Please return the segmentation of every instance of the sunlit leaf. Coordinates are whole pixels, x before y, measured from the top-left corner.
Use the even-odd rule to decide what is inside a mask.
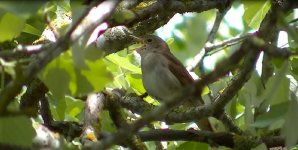
[[[106,55],[106,59],[114,63],[115,64],[119,65],[119,66],[128,70],[132,72],[132,73],[141,74],[141,69],[138,67],[132,64],[127,58],[119,56],[120,55],[115,54],[111,54],[107,56]]]
[[[65,111],[67,120],[71,121],[75,121],[79,122],[79,120],[78,116],[82,111],[84,107],[84,102],[80,100],[75,99],[71,97],[67,97],[69,96],[65,97],[66,103],[66,109]]]
[[[36,134],[32,126],[32,123],[28,117],[20,116],[16,117],[8,117],[0,118],[0,143],[7,145],[14,145],[28,148],[31,147],[32,143],[32,140]]]
[[[180,124],[174,124],[170,125],[170,128],[176,130],[184,130],[189,128],[190,126],[190,124],[188,123],[184,123]]]
[[[25,24],[25,26],[23,30],[23,32],[35,35],[39,36],[43,33],[42,32],[29,24]]]
[[[45,75],[44,81],[47,86],[53,94],[54,95],[59,99],[59,98],[63,98],[65,94],[69,92],[68,88],[70,80],[70,78],[69,73],[65,69],[56,67],[58,68],[53,68],[48,71],[46,77]]]
[[[201,96],[203,96],[209,93],[210,91],[208,87],[206,86],[204,87],[203,87],[202,91]]]
[[[65,117],[65,111],[67,106],[66,105],[66,101],[64,97],[60,99],[57,99],[58,103],[59,104],[55,106],[57,107],[55,108],[60,121],[64,121]]]
[[[130,85],[131,88],[135,90],[135,92],[139,93],[137,94],[142,94],[146,92],[143,86],[142,80],[140,75],[138,74],[126,74],[125,77],[127,81]]]
[[[106,83],[110,82],[112,78],[111,77],[110,73],[107,71],[106,66],[103,60],[101,59],[98,60],[94,62],[90,61],[87,60],[86,63],[89,69],[87,70],[81,70],[82,75],[86,77],[88,84],[89,82],[92,86],[92,91],[88,91],[82,92],[84,90],[80,88],[80,85],[77,85],[78,87],[76,92],[73,93],[76,95],[83,95],[87,93],[95,91],[99,91],[103,89],[104,88]],[[79,79],[80,78],[76,79],[79,80]]]
[[[174,43],[174,38],[171,38],[167,39],[166,43],[169,45],[172,45],[170,44]]]
[[[23,29],[25,25],[25,20],[11,13],[5,13],[0,20],[0,42],[8,40],[11,40],[19,35]]]
[[[67,52],[61,55],[50,63],[42,72],[40,76],[45,83],[53,94],[59,98],[63,97],[65,95],[81,96],[93,92],[102,90],[105,86],[105,84],[111,81],[111,77],[109,73],[106,68],[104,61],[101,59],[94,61],[85,60],[84,62],[88,69],[77,68],[75,67],[71,54]]]
[[[248,26],[252,28],[257,29],[259,28],[260,24],[269,10],[271,6],[271,2],[269,0],[263,1],[255,1],[247,0],[243,0],[241,1],[244,6],[245,11],[244,15],[244,19]]]

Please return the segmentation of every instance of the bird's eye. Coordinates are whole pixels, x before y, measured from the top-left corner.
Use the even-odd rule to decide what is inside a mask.
[[[152,39],[147,39],[146,41],[150,43],[151,41],[152,43]]]

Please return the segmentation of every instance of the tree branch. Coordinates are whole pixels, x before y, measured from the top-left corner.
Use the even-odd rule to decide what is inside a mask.
[[[38,109],[39,103],[38,103],[40,100],[45,98],[45,95],[48,91],[48,89],[39,79],[35,78],[30,84],[27,89],[25,94],[21,97],[20,104],[20,109],[22,112],[30,117],[36,117],[38,114]]]
[[[124,22],[118,22],[113,19],[108,20],[107,23],[111,28],[101,36],[97,42],[102,46],[98,47],[107,54],[115,53],[127,47],[133,43],[133,39],[130,36],[131,32],[125,32],[126,29],[119,28],[119,25],[127,27],[133,34],[138,35],[143,35],[154,32],[155,30],[164,25],[177,13],[195,12],[199,13],[205,11],[216,8],[220,8],[229,0],[224,0],[220,1],[216,0],[193,0],[189,1],[173,0],[164,2],[163,0],[159,0],[149,6],[142,8],[135,8],[129,9],[135,13],[134,17]]]
[[[198,131],[190,130],[186,131],[176,130],[171,130],[155,129],[157,130],[144,131],[138,132],[137,135],[144,141],[193,141],[207,143],[233,148],[234,146],[233,134],[231,133],[218,132],[216,133],[208,131]]]
[[[81,134],[83,145],[89,144],[87,143],[90,141],[96,142],[98,140],[96,135],[97,135],[101,132],[101,128],[100,115],[103,110],[105,98],[106,98],[104,94],[100,92],[101,93],[93,94],[89,94],[86,100],[84,108],[84,118],[82,136]]]
[[[216,17],[212,28],[208,36],[206,44],[207,43],[213,43],[215,36],[219,28],[221,22],[225,15],[231,7],[232,3],[232,1],[225,1],[227,2],[222,4],[226,4],[221,6],[224,6],[220,8],[216,13]],[[208,52],[207,49],[206,52]]]
[[[186,131],[176,130],[169,130],[158,129],[154,130],[146,131],[141,131],[136,134],[144,141],[193,141],[214,144],[231,148],[235,148],[235,134],[234,134],[227,132],[218,132],[216,133],[208,131],[196,131],[190,130]],[[285,139],[279,136],[263,136],[265,137],[261,137],[261,142],[264,142],[268,149],[269,148],[275,147],[279,146],[282,146],[282,148],[285,144]],[[244,134],[242,138],[245,138]]]
[[[123,95],[122,94],[118,92],[123,92],[120,90],[113,90],[111,94],[108,95],[107,106],[111,118],[118,129],[121,128],[123,128],[129,125],[123,115],[118,99],[122,97],[119,95]],[[147,148],[143,142],[141,141],[140,140],[138,136],[130,134],[129,134],[121,140],[125,142],[120,142],[124,145],[127,146],[132,149],[137,150],[146,150]]]
[[[70,47],[70,45],[76,41],[81,34],[73,34],[75,30],[72,29],[79,27],[77,26],[73,26],[66,34],[66,36],[63,36],[58,39],[56,43],[51,43],[41,48],[40,50],[43,51],[35,60],[36,61],[31,62],[28,67],[24,70],[22,74],[18,74],[15,80],[14,80],[7,84],[7,86],[0,91],[0,114],[2,114],[6,112],[6,108],[7,106],[21,90],[22,86],[28,84],[36,75],[39,71],[43,68],[52,60]],[[93,29],[100,24],[109,17],[116,6],[119,2],[119,0],[107,0],[98,6],[98,9],[103,8],[103,7],[108,10],[95,20],[91,20],[90,22],[84,22],[84,26],[82,28],[83,31],[89,31]],[[81,24],[81,20],[78,20],[78,23],[74,23],[74,25],[76,25]],[[86,10],[89,11],[91,10]]]

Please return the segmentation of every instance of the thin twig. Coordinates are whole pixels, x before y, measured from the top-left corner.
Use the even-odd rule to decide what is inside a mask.
[[[207,46],[207,44],[194,58],[194,60],[192,64],[187,67],[189,69],[187,70],[194,71],[196,67],[197,68],[200,62],[205,55],[209,55],[214,52],[218,52],[216,51],[221,50],[227,47],[238,43],[244,40],[253,36],[255,36],[255,33],[249,33],[247,34],[242,36],[238,36],[234,38],[229,39],[221,42],[212,44]]]
[[[224,10],[226,11],[217,11],[216,13],[216,17],[212,28],[210,32],[209,33],[207,40],[206,44],[207,43],[213,43],[215,36],[219,28],[221,22],[228,10],[228,9],[228,8]]]
[[[244,40],[245,39],[246,39],[255,35],[255,33],[249,33],[245,35],[240,36],[242,35],[223,41],[219,43],[215,43],[210,45],[206,45],[205,48],[205,49],[208,54],[208,56],[211,52],[212,51],[216,49],[218,50],[219,49],[221,50],[227,47],[238,43]]]

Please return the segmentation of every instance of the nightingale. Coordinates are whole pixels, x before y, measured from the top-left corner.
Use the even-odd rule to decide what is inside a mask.
[[[194,82],[195,81],[183,65],[171,52],[166,42],[159,37],[154,35],[147,35],[139,37],[132,36],[135,40],[142,43],[141,47],[136,49],[137,53],[139,53],[141,57],[141,63],[142,77],[143,85],[148,94],[152,97],[160,101],[168,100],[172,95],[181,90],[185,86]],[[208,119],[204,118],[199,121],[197,125],[198,125],[200,129],[212,131],[211,125]],[[195,100],[191,100],[191,104],[195,107],[196,106],[203,105],[204,103],[200,95],[199,98]]]

